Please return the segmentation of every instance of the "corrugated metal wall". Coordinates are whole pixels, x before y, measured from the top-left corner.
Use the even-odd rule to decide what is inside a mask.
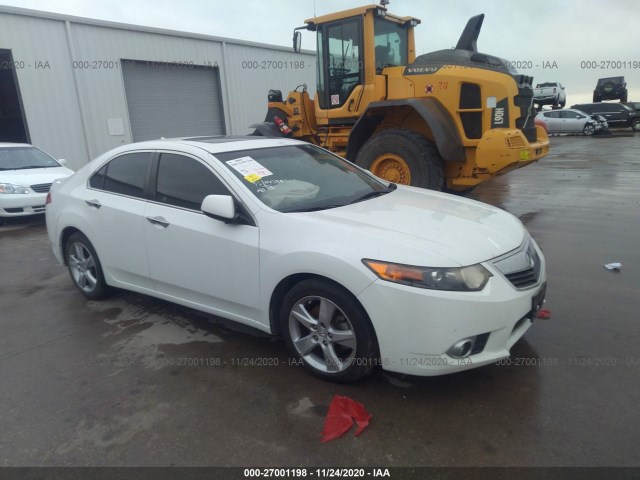
[[[112,148],[133,141],[120,61],[124,59],[157,62],[158,72],[168,68],[187,69],[193,65],[218,66],[224,121],[228,135],[249,133],[249,125],[263,120],[266,113],[267,93],[272,87],[285,93],[306,82],[311,93],[315,90],[315,56],[309,53],[297,54],[284,48],[257,45],[226,39],[115,24],[0,6],[0,49],[11,49],[15,62],[24,62],[24,67],[16,70],[32,143],[60,158],[67,158],[71,168],[79,168],[92,158]]]

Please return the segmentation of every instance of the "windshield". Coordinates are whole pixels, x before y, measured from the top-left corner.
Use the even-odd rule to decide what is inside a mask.
[[[9,147],[5,148],[0,148],[0,170],[18,170],[34,168],[45,168],[58,167],[61,165],[51,157],[35,147]]]
[[[320,210],[339,207],[387,193],[396,187],[391,187],[342,158],[312,145],[293,145],[214,154],[259,200],[269,207],[281,212],[295,212]]]

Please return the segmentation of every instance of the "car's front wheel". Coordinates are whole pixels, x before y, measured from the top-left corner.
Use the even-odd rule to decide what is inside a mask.
[[[365,376],[376,364],[377,343],[372,325],[364,309],[348,291],[330,282],[318,279],[309,279],[299,283],[292,288],[283,299],[280,314],[281,329],[288,347],[294,356],[301,360],[305,368],[318,377],[337,382],[348,382],[355,381]]]
[[[107,296],[109,292],[109,288],[105,281],[101,265],[94,248],[86,236],[79,232],[75,232],[68,239],[65,246],[65,257],[70,275],[75,285],[85,297],[94,300],[102,299]]]
[[[595,132],[595,127],[593,124],[589,123],[585,125],[583,129],[583,134],[587,136],[590,136],[594,134]]]
[[[640,132],[640,119],[635,119],[637,120],[634,120],[631,126],[632,130],[638,132]]]

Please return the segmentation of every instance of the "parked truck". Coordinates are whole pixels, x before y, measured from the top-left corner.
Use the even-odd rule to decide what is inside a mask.
[[[294,29],[294,51],[300,51],[301,30],[309,30],[317,33],[317,90],[312,100],[305,85],[283,97],[279,90],[270,90],[266,122],[254,125],[255,134],[270,136],[287,135],[317,144],[345,157],[388,181],[438,190],[467,191],[486,180],[531,163],[548,154],[549,140],[543,128],[534,124],[532,77],[518,74],[506,60],[477,51],[477,39],[485,15],[477,15],[469,20],[455,48],[415,56],[414,29],[421,21],[413,17],[401,17],[391,14],[384,5],[369,5],[305,20],[306,25]]]
[[[564,108],[566,104],[566,96],[565,87],[558,82],[547,82],[543,83],[539,83],[533,91],[533,102],[540,109],[545,105],[551,105],[553,109],[560,108]]]

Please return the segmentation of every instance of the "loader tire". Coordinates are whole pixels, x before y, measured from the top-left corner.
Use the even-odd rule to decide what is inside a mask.
[[[362,147],[356,157],[356,165],[369,170],[377,176],[391,182],[442,191],[444,184],[443,161],[435,145],[421,134],[405,129],[396,128],[381,131],[370,138]]]

